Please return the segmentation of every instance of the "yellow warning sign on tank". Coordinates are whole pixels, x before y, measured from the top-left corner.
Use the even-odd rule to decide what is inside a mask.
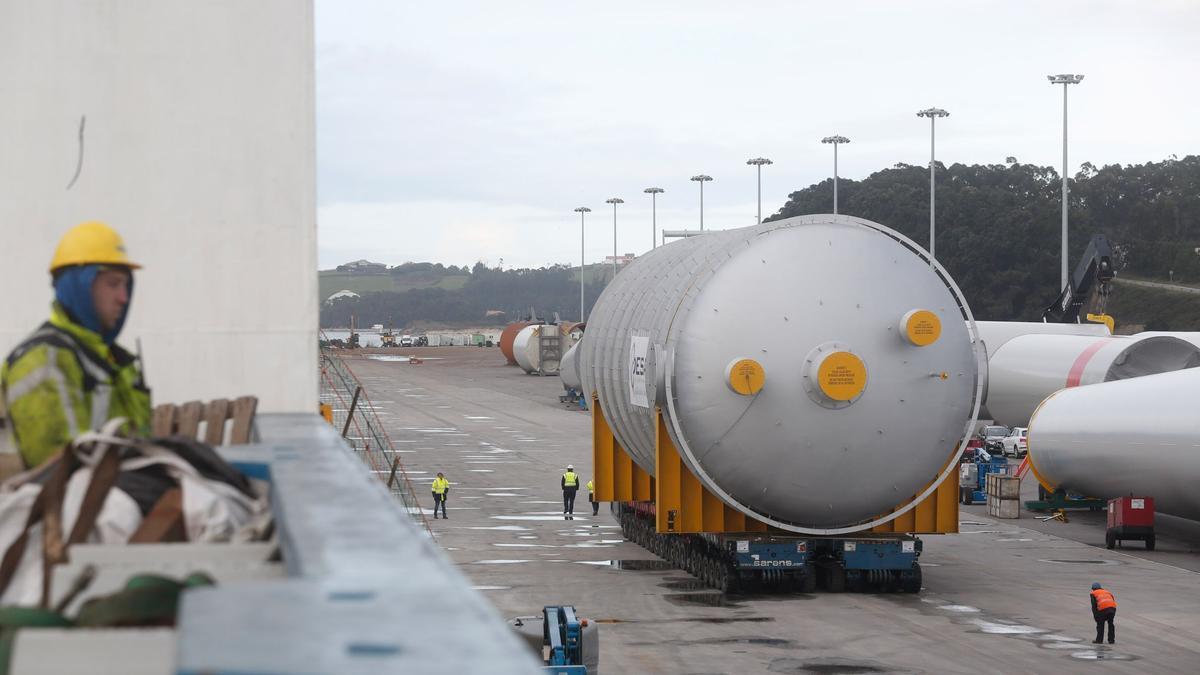
[[[830,354],[822,360],[818,369],[817,378],[821,391],[829,398],[836,401],[852,401],[862,393],[866,385],[866,368],[862,360],[854,354],[846,351],[838,351]]]
[[[939,339],[941,331],[941,321],[933,311],[919,309],[909,311],[902,320],[906,339],[912,344],[920,347],[931,345]]]
[[[727,384],[736,393],[747,396],[756,394],[763,389],[765,381],[765,372],[761,364],[752,359],[740,359],[732,362],[727,368]]]

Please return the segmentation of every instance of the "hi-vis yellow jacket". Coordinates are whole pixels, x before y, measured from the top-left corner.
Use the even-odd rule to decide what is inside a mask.
[[[98,334],[72,322],[60,305],[55,303],[49,320],[15,349],[0,366],[0,394],[4,397],[18,450],[25,464],[30,467],[39,465],[83,431],[100,429],[108,420],[117,417],[130,418],[133,433],[148,434],[151,420],[150,391],[145,387],[139,365],[131,354],[117,345],[107,346]]]

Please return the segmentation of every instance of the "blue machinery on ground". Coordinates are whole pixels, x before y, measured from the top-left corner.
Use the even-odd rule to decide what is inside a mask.
[[[556,675],[586,675],[587,669],[584,663],[584,652],[583,629],[586,624],[576,616],[574,606],[546,606],[543,610],[544,619],[543,642],[547,652],[547,665],[546,672]]]
[[[587,409],[585,397],[575,388],[567,388],[566,392],[558,397],[560,402],[574,406],[576,406],[583,411]]]
[[[960,503],[965,504],[986,503],[986,495],[985,488],[987,475],[993,473],[1006,473],[1008,464],[1006,458],[1002,456],[992,456],[985,459],[978,457],[972,462],[967,462],[960,465],[960,479],[959,483]]]
[[[916,593],[921,590],[922,576],[918,561],[923,541],[911,535],[848,537],[801,536],[784,533],[765,534],[753,533],[660,534],[655,531],[653,514],[640,503],[623,503],[615,505],[626,537],[721,591],[732,592],[770,588],[812,593],[819,585],[830,592],[878,590]]]

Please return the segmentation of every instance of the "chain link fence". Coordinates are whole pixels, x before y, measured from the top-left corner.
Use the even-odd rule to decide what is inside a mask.
[[[432,531],[418,501],[416,493],[405,471],[401,459],[384,427],[377,416],[369,395],[344,359],[332,350],[322,346],[320,356],[320,403],[329,406],[331,422],[372,473],[385,483],[391,492],[407,509],[432,537]]]

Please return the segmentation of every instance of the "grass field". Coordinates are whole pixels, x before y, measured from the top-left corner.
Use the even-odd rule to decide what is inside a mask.
[[[419,288],[435,287],[450,290],[462,289],[469,282],[469,277],[461,275],[444,276],[433,280],[429,275],[419,273],[394,276],[389,274],[373,275],[354,274],[334,271],[320,271],[319,276],[319,295],[322,301],[338,291],[349,290],[360,294],[379,291],[392,292],[402,292]]]
[[[1108,302],[1107,313],[1114,317],[1118,330],[1124,325],[1135,324],[1143,325],[1149,330],[1200,331],[1200,294],[1181,292],[1123,284],[1116,284]]]

